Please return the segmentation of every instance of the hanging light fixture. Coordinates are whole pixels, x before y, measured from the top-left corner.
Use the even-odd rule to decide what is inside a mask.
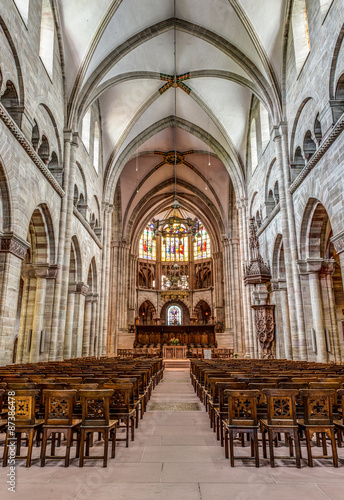
[[[181,205],[178,200],[177,191],[177,110],[177,76],[176,53],[176,26],[174,26],[174,81],[173,85],[174,91],[174,201],[162,220],[153,220],[153,229],[155,236],[159,235],[163,237],[181,237],[191,235],[194,237],[199,234],[200,224],[197,218],[192,219],[183,212]],[[174,0],[174,18],[176,18],[176,0]]]

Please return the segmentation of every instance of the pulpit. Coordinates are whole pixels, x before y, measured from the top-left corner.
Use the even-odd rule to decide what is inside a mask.
[[[167,359],[185,359],[186,357],[187,350],[187,346],[163,346],[163,357]]]

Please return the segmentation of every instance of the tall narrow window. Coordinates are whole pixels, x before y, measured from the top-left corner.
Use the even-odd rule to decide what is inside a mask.
[[[162,261],[175,261],[179,262],[188,260],[188,237],[164,237],[162,240],[162,250],[161,255]]]
[[[53,71],[54,40],[54,20],[50,0],[43,0],[42,3],[41,28],[40,33],[40,45],[39,54],[48,73],[50,77],[52,77]]]
[[[257,142],[256,129],[256,121],[254,118],[251,123],[250,132],[250,140],[251,160],[251,165],[252,173],[254,172],[258,164]]]
[[[152,229],[153,224],[148,224],[144,230],[141,236],[139,246],[139,257],[145,259],[152,260],[156,260],[156,242],[154,239],[154,233]]]
[[[88,151],[89,151],[90,141],[90,135],[91,115],[91,109],[89,108],[84,116],[82,123],[82,139],[83,143]]]
[[[264,151],[270,139],[270,134],[269,117],[268,113],[265,107],[261,102],[260,105],[260,118],[261,130],[262,150]]]
[[[169,307],[167,315],[168,315],[168,325],[172,325],[174,326],[181,325],[181,321],[182,315],[181,308],[178,306],[174,305]]]
[[[294,41],[294,47],[296,68],[298,73],[301,69],[307,57],[310,50],[310,43],[309,34],[307,13],[305,0],[294,0],[293,6],[292,17],[292,29]]]
[[[200,226],[200,229],[198,235],[195,239],[194,244],[194,259],[198,260],[199,259],[209,258],[211,254],[209,253],[211,252],[210,239],[208,234],[206,230],[203,226]]]
[[[26,25],[28,20],[29,4],[29,0],[14,0],[15,3],[21,16],[25,23]]]
[[[95,170],[98,172],[99,168],[99,162],[100,142],[100,135],[99,126],[97,122],[95,123],[94,134],[94,141],[93,158],[93,162]]]

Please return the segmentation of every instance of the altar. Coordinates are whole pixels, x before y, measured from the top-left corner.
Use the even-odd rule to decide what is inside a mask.
[[[168,359],[185,359],[186,357],[187,350],[187,346],[163,346],[163,358]]]

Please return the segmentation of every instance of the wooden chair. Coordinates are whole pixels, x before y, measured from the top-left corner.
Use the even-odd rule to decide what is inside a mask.
[[[76,390],[44,390],[45,414],[43,429],[43,436],[41,452],[41,467],[45,466],[45,459],[65,459],[65,467],[69,467],[70,453],[70,449],[72,444],[73,432],[77,431],[81,424],[81,420],[73,420],[73,408],[75,396],[77,392]],[[55,435],[65,435],[66,443],[66,452],[64,457],[55,455]],[[51,455],[46,457],[46,452],[47,442],[50,436],[52,436],[51,447]],[[77,447],[76,458],[78,457],[79,445],[79,439],[77,439]]]
[[[230,453],[231,466],[234,467],[234,462],[235,458],[246,459],[250,457],[234,457],[234,440],[237,434],[250,435],[251,447],[251,458],[255,458],[256,467],[259,467],[258,431],[259,426],[257,414],[257,401],[260,394],[258,390],[225,390],[224,394],[228,401],[228,419],[223,420],[225,448],[225,455],[227,459]],[[228,440],[229,442],[229,451],[228,448]]]
[[[126,441],[126,447],[129,447],[129,430],[131,430],[131,440],[134,441],[136,408],[130,405],[130,399],[132,387],[128,384],[111,384],[111,389],[113,390],[113,394],[110,400],[110,414],[111,418],[119,419],[118,429],[125,428],[125,439],[119,438],[115,439],[118,441]],[[120,425],[122,421],[124,425]]]
[[[39,394],[39,390],[35,389],[22,389],[20,390],[16,390],[15,397],[15,426],[16,448],[16,459],[26,459],[26,467],[30,467],[31,462],[33,442],[35,433],[42,428],[43,420],[36,420],[35,416],[36,412],[36,399]],[[3,466],[7,466],[8,458],[8,452],[9,442],[13,436],[11,430],[7,427],[3,461]],[[27,437],[27,442],[28,450],[26,456],[20,456],[22,434],[25,433]]]
[[[268,435],[270,456],[270,463],[271,467],[275,467],[274,445],[274,441],[280,433],[284,433],[288,437],[289,445],[289,457],[282,457],[286,458],[294,457],[293,444],[293,440],[295,445],[296,465],[299,469],[301,466],[301,453],[296,414],[296,404],[295,399],[298,393],[297,389],[262,389],[263,394],[265,394],[267,399],[267,419],[261,419],[261,426],[263,450],[263,456],[267,459],[266,442],[266,434]]]
[[[344,389],[338,389],[337,394],[341,400],[341,409],[338,413],[338,418],[334,420],[335,428],[337,432],[337,437],[338,447],[342,448],[342,435],[344,432]]]
[[[110,399],[113,394],[113,389],[99,389],[95,390],[79,390],[82,406],[82,423],[80,429],[80,451],[79,466],[83,467],[85,459],[103,459],[103,466],[107,467],[108,449],[110,434],[112,430],[112,449],[111,458],[115,458],[116,434],[116,427],[119,420],[110,420],[109,415]],[[104,451],[103,456],[90,456],[89,452],[90,444],[90,437],[95,432],[102,434],[104,441]],[[86,454],[85,451],[85,440],[86,442]]]
[[[300,430],[304,432],[306,440],[308,460],[308,465],[313,468],[312,445],[312,437],[314,433],[322,433],[322,439],[323,455],[316,458],[327,458],[327,453],[326,436],[328,436],[331,442],[332,452],[332,456],[334,467],[338,467],[338,460],[335,436],[335,427],[333,419],[333,413],[332,406],[335,394],[335,389],[318,389],[301,389],[299,393],[303,396],[304,406],[304,420],[298,420]]]
[[[5,429],[7,424],[7,420],[3,418],[2,419],[2,415],[4,399],[5,390],[1,388],[0,389],[0,432],[1,432]]]

